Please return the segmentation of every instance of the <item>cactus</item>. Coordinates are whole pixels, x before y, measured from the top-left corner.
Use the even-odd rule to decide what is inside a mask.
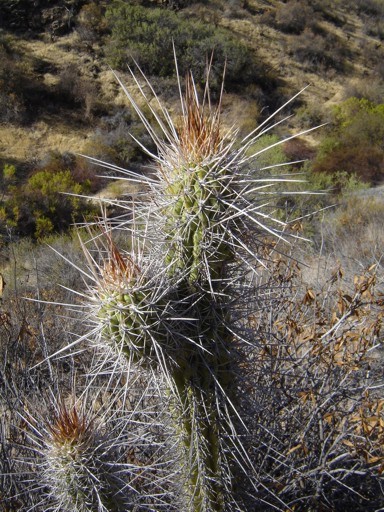
[[[123,512],[135,500],[134,491],[128,492],[121,478],[120,469],[117,463],[119,456],[119,445],[115,438],[106,432],[102,419],[88,412],[74,400],[69,404],[62,400],[56,404],[56,411],[49,418],[33,417],[29,412],[23,419],[30,426],[33,433],[30,437],[33,443],[30,449],[39,454],[38,472],[39,484],[43,486],[44,493],[38,497],[47,510],[54,506],[56,510],[83,512]]]
[[[239,412],[241,404],[237,396],[239,367],[246,356],[246,348],[252,344],[241,328],[240,311],[246,302],[249,290],[254,293],[253,281],[256,263],[262,259],[260,248],[264,246],[266,236],[283,237],[285,224],[266,213],[268,190],[275,183],[257,177],[245,164],[258,156],[246,153],[257,138],[271,128],[262,125],[238,144],[236,130],[223,130],[220,117],[221,96],[217,107],[212,106],[208,84],[201,103],[192,75],[187,76],[184,95],[179,81],[182,116],[175,124],[144,76],[145,86],[152,91],[158,110],[153,107],[138,79],[131,73],[158,127],[153,127],[122,82],[117,78],[157,147],[157,155],[150,154],[157,164],[156,176],[141,177],[125,170],[127,179],[142,180],[149,188],[149,201],[135,205],[134,227],[125,221],[121,226],[142,249],[128,254],[120,252],[107,234],[107,256],[101,264],[95,262],[86,249],[96,282],[92,292],[94,322],[99,326],[99,346],[103,344],[128,363],[144,370],[149,368],[165,387],[164,392],[174,435],[179,439],[176,459],[182,487],[180,494],[182,509],[194,512],[231,510],[237,508],[235,490],[237,478],[248,478],[252,471],[246,448],[242,445],[240,432],[245,427]]]
[[[23,447],[23,486],[37,510],[59,510],[65,512],[126,512],[130,510],[149,510],[152,503],[170,504],[174,497],[164,484],[165,476],[170,470],[169,464],[157,454],[161,443],[155,437],[158,433],[158,425],[154,418],[145,418],[145,409],[140,411],[136,405],[131,409],[132,404],[123,404],[123,392],[114,397],[111,390],[98,385],[98,390],[94,389],[89,385],[83,390],[81,400],[74,398],[73,392],[66,400],[62,399],[60,390],[55,390],[59,395],[59,399],[54,399],[53,390],[48,388],[48,398],[44,392],[39,397],[39,407],[34,407],[29,403],[24,403],[23,412],[19,414],[22,430],[28,425],[28,434]],[[54,409],[48,406],[47,399],[54,402]],[[51,409],[48,415],[45,406]],[[147,388],[146,399],[150,395]],[[83,387],[77,383],[76,387]]]
[[[103,489],[105,484],[101,482],[100,467],[103,463],[97,458],[95,447],[100,441],[96,439],[96,434],[91,421],[79,414],[75,406],[68,410],[63,403],[53,423],[48,428],[50,434],[46,449],[46,478],[53,494],[63,510],[75,510],[86,512],[95,509],[109,511],[114,510],[107,505],[111,502],[111,496],[107,496],[108,490]]]

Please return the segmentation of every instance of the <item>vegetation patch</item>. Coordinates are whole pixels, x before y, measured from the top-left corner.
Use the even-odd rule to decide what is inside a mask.
[[[313,167],[315,172],[334,173],[340,171],[344,171],[349,174],[358,176],[360,180],[376,185],[382,181],[384,170],[384,151],[382,143],[384,135],[384,104],[377,105],[365,99],[358,99],[352,97],[334,108],[333,116],[334,122],[327,137],[323,141],[319,148],[319,152]]]
[[[271,70],[265,69],[257,59],[255,54],[229,32],[198,20],[194,21],[184,18],[182,14],[162,9],[148,8],[138,5],[132,5],[128,3],[114,2],[105,12],[111,31],[111,37],[106,51],[110,64],[122,70],[136,61],[146,74],[165,77],[174,75],[174,62],[173,43],[175,48],[180,74],[184,75],[189,69],[193,69],[197,82],[202,83],[204,79],[207,61],[214,53],[214,62],[211,71],[211,85],[217,88],[221,81],[225,66],[227,87],[232,87],[240,83],[244,85],[255,81],[271,88],[273,80]]]

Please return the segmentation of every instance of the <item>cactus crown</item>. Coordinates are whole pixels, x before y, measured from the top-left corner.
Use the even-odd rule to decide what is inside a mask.
[[[112,240],[110,236],[107,235],[109,244],[109,258],[104,262],[104,266],[101,270],[102,284],[103,287],[116,290],[123,289],[137,281],[141,273],[141,270],[138,264],[134,262],[133,258],[126,254],[123,256]]]
[[[199,102],[192,74],[190,73],[186,76],[185,87],[185,95],[181,97],[181,102],[183,114],[177,128],[180,150],[186,161],[190,161],[196,164],[213,155],[217,154],[222,142],[220,130],[220,120],[221,102],[214,108],[211,104],[209,96],[209,89],[207,88],[202,104]],[[208,99],[208,106],[205,100],[206,96]]]
[[[63,400],[59,406],[53,423],[48,425],[48,430],[51,436],[52,444],[56,447],[71,445],[79,445],[88,443],[93,436],[92,431],[92,421],[87,418],[83,413],[79,413],[75,404],[69,408]]]

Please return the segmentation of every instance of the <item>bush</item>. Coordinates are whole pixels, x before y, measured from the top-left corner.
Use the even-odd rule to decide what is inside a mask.
[[[283,150],[285,155],[287,159],[291,161],[306,160],[312,160],[316,152],[314,148],[309,145],[305,140],[299,138],[295,138],[288,141],[283,144]]]
[[[311,127],[320,125],[320,124],[324,123],[325,116],[325,112],[320,108],[322,107],[314,102],[302,105],[301,107],[297,109],[296,114],[296,118],[302,128],[306,129]]]
[[[345,14],[340,12],[343,7],[345,0],[309,0],[308,3],[313,9],[317,16],[320,16],[324,19],[338,26],[345,24],[346,19]]]
[[[284,4],[276,8],[275,18],[277,27],[283,31],[288,33],[299,34],[303,32],[305,28],[313,26],[315,22],[314,11],[308,4],[308,3],[301,0],[291,0]]]
[[[53,230],[58,231],[62,231],[67,228],[73,223],[81,220],[82,216],[86,210],[84,203],[79,197],[62,195],[65,193],[74,194],[83,194],[87,193],[87,183],[81,184],[75,182],[69,170],[63,171],[58,171],[53,173],[47,170],[43,170],[37,172],[31,176],[25,185],[22,190],[22,197],[28,206],[21,214],[19,220],[19,224],[23,223],[27,215],[29,222],[34,222],[36,227],[34,233],[36,237],[41,237],[42,231],[44,235],[50,234]]]
[[[347,83],[344,90],[344,98],[347,99],[354,97],[358,99],[366,99],[372,103],[377,104],[384,103],[384,85],[383,81],[380,77],[376,76],[370,76],[369,78],[352,80]]]
[[[0,35],[0,122],[20,123],[24,120],[26,111],[22,89],[25,78],[22,70],[20,66],[18,56]]]
[[[384,150],[382,143],[384,136],[384,104],[376,105],[365,99],[350,98],[334,109],[334,123],[329,134],[320,145],[318,155],[314,164],[314,172],[334,173],[338,171],[344,171],[350,174],[355,174],[360,180],[369,182],[373,184],[382,182],[384,172]]]
[[[142,161],[147,159],[147,155],[143,151],[139,143],[143,144],[151,150],[155,149],[142,125],[139,121],[135,113],[127,109],[117,109],[108,116],[103,117],[99,120],[98,127],[94,134],[87,142],[84,152],[88,156],[121,166],[128,165]]]
[[[5,196],[2,201],[2,213],[5,225],[14,227],[19,235],[32,235],[39,239],[58,231],[62,232],[70,227],[72,223],[82,221],[84,217],[94,214],[96,209],[85,200],[75,195],[89,194],[92,182],[88,179],[76,182],[73,173],[64,165],[75,162],[74,157],[54,153],[48,156],[44,166],[37,170],[23,183],[16,185],[14,180],[4,183],[7,187]],[[82,178],[86,178],[83,172]]]
[[[382,41],[384,40],[384,21],[382,16],[381,16],[377,18],[371,18],[367,19],[364,23],[363,30],[364,28],[365,33]]]
[[[77,105],[82,107],[86,118],[91,117],[93,112],[97,105],[97,98],[98,94],[95,82],[88,80],[81,76],[78,66],[74,64],[69,64],[61,70],[59,75],[58,90],[60,94],[60,99],[70,105]]]
[[[336,36],[329,33],[325,35],[318,34],[307,28],[302,34],[294,38],[290,44],[290,51],[298,61],[306,63],[309,69],[318,71],[319,66],[325,69],[335,69],[339,71],[345,71],[347,59],[349,55],[349,51],[342,41]]]
[[[367,152],[367,148],[362,145],[355,147],[351,147],[347,145],[341,144],[326,155],[318,158],[314,164],[314,172],[335,173],[341,170],[350,174],[356,174],[366,181],[372,184],[376,184],[380,183],[383,177],[384,163],[383,151],[379,148],[371,147]]]
[[[340,199],[338,207],[326,215],[322,225],[325,243],[325,249],[330,253],[334,253],[336,258],[345,261],[345,265],[365,267],[382,260],[383,252],[382,241],[384,237],[384,229],[382,220],[384,215],[384,202],[380,196],[380,191],[374,188],[343,195]]]
[[[76,19],[76,32],[78,33],[81,40],[91,43],[97,42],[102,34],[106,31],[107,26],[104,14],[105,9],[103,9],[101,5],[94,3],[88,3],[82,7]]]
[[[135,59],[146,74],[165,77],[173,75],[175,70],[172,43],[174,41],[180,72],[182,76],[190,69],[194,69],[195,81],[204,82],[207,60],[214,51],[214,60],[211,76],[211,86],[218,88],[221,80],[226,61],[226,81],[228,88],[239,83],[246,84],[255,81],[266,87],[272,87],[276,81],[270,68],[263,69],[261,63],[257,61],[248,48],[231,36],[230,32],[199,21],[193,21],[183,18],[181,14],[156,8],[150,9],[136,5],[114,2],[108,8],[106,14],[112,33],[106,51],[109,63],[114,67],[125,70]]]
[[[368,14],[366,15],[380,16],[384,15],[384,6],[381,0],[354,0],[354,4],[358,12],[361,13]]]
[[[256,172],[263,168],[268,167],[272,167],[286,162],[286,156],[282,148],[281,144],[276,146],[268,151],[264,151],[272,145],[279,142],[280,138],[276,135],[262,135],[248,150],[247,154],[256,154],[260,152],[255,161],[257,168]],[[276,169],[271,169],[272,174]]]

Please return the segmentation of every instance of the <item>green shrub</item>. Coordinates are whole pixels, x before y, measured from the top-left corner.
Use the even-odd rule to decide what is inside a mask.
[[[316,191],[326,191],[334,196],[338,195],[347,194],[368,188],[369,185],[359,180],[355,174],[351,174],[344,172],[337,172],[333,174],[321,173],[310,173],[308,178],[311,190]]]
[[[4,168],[3,169],[3,178],[5,182],[9,182],[13,180],[15,176],[16,172],[16,167],[13,165],[5,164]]]
[[[23,185],[9,190],[9,195],[4,201],[6,223],[15,226],[20,235],[33,235],[38,239],[57,231],[62,231],[68,228],[72,223],[81,221],[83,217],[90,214],[94,209],[84,200],[76,196],[88,193],[89,185],[87,181],[81,184],[75,181],[70,170],[61,170],[53,171],[46,169],[35,172]]]
[[[229,87],[239,83],[249,83],[255,80],[266,85],[268,81],[273,82],[270,69],[263,70],[260,64],[246,46],[238,41],[227,31],[201,21],[193,21],[182,17],[180,13],[157,8],[148,8],[115,1],[108,8],[106,14],[111,30],[111,36],[106,52],[109,63],[114,67],[125,70],[135,59],[146,74],[165,77],[174,75],[175,69],[172,42],[174,42],[180,72],[182,76],[190,69],[194,69],[195,80],[203,83],[207,61],[214,51],[214,61],[211,79],[211,86],[218,88],[226,61],[226,82]]]
[[[384,104],[376,105],[364,99],[351,98],[334,108],[334,123],[329,133],[320,146],[318,155],[314,164],[314,172],[334,173],[340,171],[344,171],[349,174],[355,174],[361,180],[373,183],[378,183],[383,179],[384,159],[384,149],[382,143],[384,136]]]
[[[260,169],[262,168],[275,166],[283,163],[287,160],[281,144],[269,149],[271,145],[279,142],[280,138],[276,135],[267,135],[262,136],[248,149],[247,154],[256,154],[260,152],[256,159],[257,168]],[[268,147],[268,151],[264,151],[267,149]]]
[[[51,220],[43,215],[38,211],[37,210],[34,214],[36,221],[35,237],[40,240],[45,238],[53,232],[54,228],[54,226]]]

